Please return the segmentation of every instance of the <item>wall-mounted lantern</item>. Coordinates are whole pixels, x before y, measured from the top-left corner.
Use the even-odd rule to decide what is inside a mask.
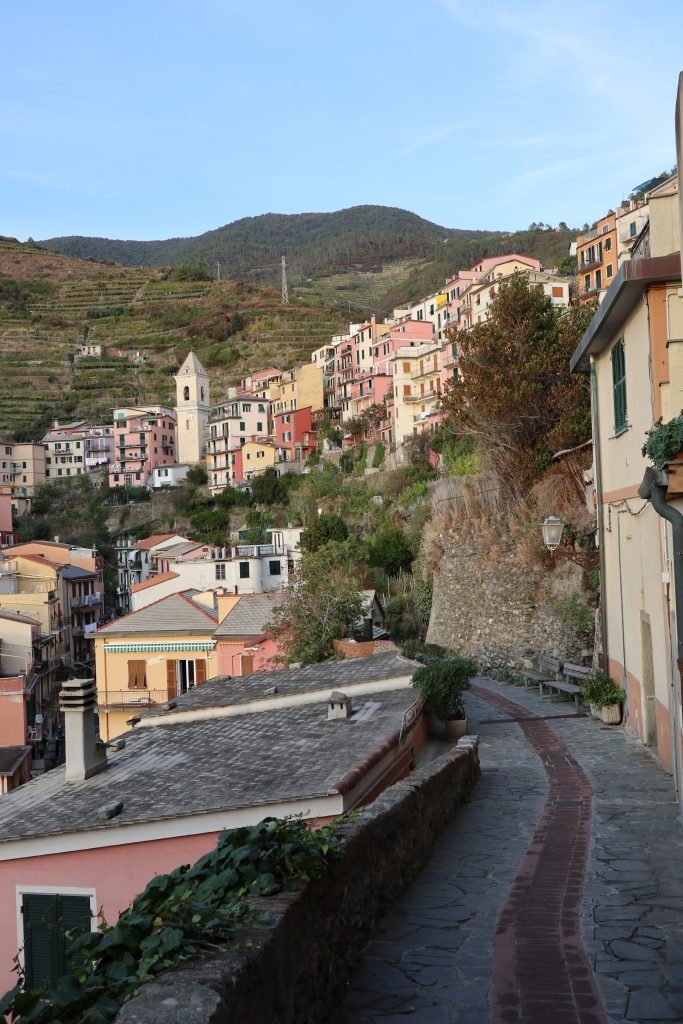
[[[560,519],[553,515],[549,515],[543,522],[542,527],[543,540],[546,547],[552,552],[560,545],[564,527]]]

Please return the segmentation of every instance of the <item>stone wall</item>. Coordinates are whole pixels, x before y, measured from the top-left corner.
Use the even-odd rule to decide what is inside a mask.
[[[437,550],[440,557],[433,562],[433,602],[427,640],[474,657],[485,670],[498,674],[504,667],[519,668],[539,653],[553,654],[560,658],[578,661],[592,652],[593,610],[589,608],[591,598],[584,590],[582,566],[564,554],[559,554],[546,566],[536,557],[521,557],[519,542],[498,532],[492,542],[483,537],[477,519],[464,518],[449,525],[449,517],[443,517]],[[572,602],[589,610],[590,628],[579,630],[571,614]]]
[[[118,1013],[116,1024],[270,1024],[323,1024],[338,1004],[345,984],[379,918],[399,892],[423,869],[435,840],[479,777],[478,740],[467,736],[456,747],[385,791],[377,800],[343,828],[346,840],[330,871],[297,892],[255,901],[269,916],[267,922],[243,935],[243,948],[229,954],[179,968],[142,987]]]

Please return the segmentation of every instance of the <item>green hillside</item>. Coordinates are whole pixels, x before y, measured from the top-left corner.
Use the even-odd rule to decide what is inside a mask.
[[[220,259],[221,277],[278,286],[281,256],[286,254],[290,290],[312,297],[324,297],[327,303],[363,310],[364,305],[375,307],[381,312],[389,312],[393,305],[415,299],[441,286],[446,275],[488,256],[514,251],[539,258],[547,266],[555,266],[566,254],[576,232],[551,229],[524,230],[512,233],[444,228],[402,209],[380,206],[358,206],[332,213],[270,214],[242,219],[195,237],[150,241],[129,241],[73,236],[48,239],[40,244],[75,258],[94,258],[139,267],[156,267],[200,262],[214,276]]]
[[[344,315],[320,304],[294,298],[288,307],[281,308],[279,291],[250,284],[176,280],[166,271],[126,267],[91,260],[77,260],[11,239],[0,238],[0,354],[4,365],[0,381],[0,434],[17,439],[39,438],[54,417],[66,420],[81,417],[109,423],[114,406],[127,403],[175,402],[173,374],[192,347],[209,372],[215,400],[248,371],[271,364],[286,368],[307,359],[311,351],[325,342],[344,325]],[[78,345],[84,342],[105,347],[102,358],[73,359]]]

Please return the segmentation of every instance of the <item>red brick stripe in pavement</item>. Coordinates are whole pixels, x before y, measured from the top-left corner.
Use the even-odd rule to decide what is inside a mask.
[[[588,778],[551,727],[520,704],[473,684],[472,693],[508,714],[525,716],[518,724],[543,764],[549,780],[549,791],[540,820],[499,917],[495,935],[492,992],[492,1024],[603,1024],[607,1022],[591,967],[585,955],[580,932],[580,910],[590,832],[592,791]]]

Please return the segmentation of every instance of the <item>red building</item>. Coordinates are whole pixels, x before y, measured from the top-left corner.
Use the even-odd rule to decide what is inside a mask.
[[[280,461],[294,462],[305,461],[315,447],[315,435],[312,428],[312,407],[308,407],[281,413],[275,415],[275,436],[280,455]]]

